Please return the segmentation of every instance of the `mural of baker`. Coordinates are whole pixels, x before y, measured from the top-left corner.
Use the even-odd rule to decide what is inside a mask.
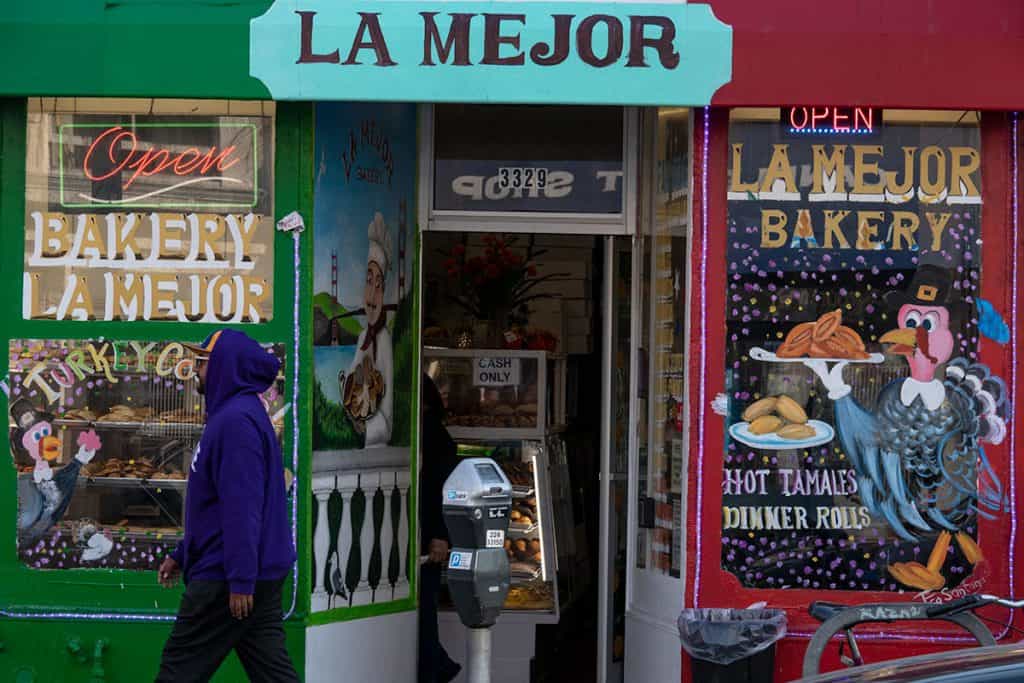
[[[358,337],[355,353],[347,374],[339,371],[339,389],[346,412],[354,427],[365,436],[365,448],[386,446],[390,441],[393,423],[393,351],[391,334],[387,327],[385,291],[391,261],[392,245],[390,233],[381,213],[377,212],[368,227],[369,243],[363,301],[366,326]]]
[[[989,518],[1006,507],[1002,484],[986,458],[983,443],[1000,444],[1007,432],[1006,422],[1009,408],[1005,383],[985,366],[962,357],[953,357],[957,328],[964,323],[972,307],[955,298],[952,273],[940,265],[919,265],[906,291],[891,291],[884,300],[897,321],[897,327],[878,338],[889,353],[905,357],[910,376],[893,381],[881,389],[874,410],[868,410],[854,399],[851,386],[843,379],[845,360],[829,368],[825,359],[804,360],[824,385],[834,405],[837,432],[843,448],[856,472],[862,503],[874,517],[884,520],[896,535],[907,541],[931,540],[933,545],[925,565],[915,561],[891,563],[886,570],[902,585],[923,590],[939,590],[947,583],[941,571],[953,541],[972,566],[984,558],[981,549],[969,531],[979,515]],[[981,332],[991,327],[992,307],[979,302]]]

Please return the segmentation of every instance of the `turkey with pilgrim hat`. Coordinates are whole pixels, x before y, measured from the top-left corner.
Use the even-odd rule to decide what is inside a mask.
[[[24,547],[36,544],[49,529],[62,519],[70,503],[82,467],[90,462],[101,447],[101,440],[93,430],[81,432],[77,439],[79,450],[70,462],[58,468],[51,467],[50,463],[58,460],[62,450],[61,440],[55,433],[52,414],[37,408],[27,398],[19,398],[12,403],[9,410],[14,425],[9,434],[12,453],[33,460],[33,471],[18,477],[18,543]],[[98,537],[97,542],[106,541]]]
[[[822,358],[803,361],[823,383],[834,406],[837,434],[857,474],[859,497],[872,516],[885,522],[898,538],[910,542],[932,542],[925,564],[913,561],[891,563],[886,570],[900,584],[922,590],[941,590],[949,577],[942,573],[953,542],[968,564],[976,565],[984,558],[976,533],[977,517],[991,518],[1006,507],[1003,486],[985,454],[984,444],[998,444],[1006,437],[1009,408],[1006,385],[983,365],[965,357],[954,357],[958,336],[973,307],[956,296],[953,273],[940,265],[924,264],[918,268],[906,290],[890,292],[884,300],[898,326],[878,339],[889,354],[905,358],[910,376],[894,380],[880,390],[874,409],[868,410],[853,397],[851,386],[843,379],[844,361],[829,368]],[[980,332],[1000,328],[998,316],[987,302],[977,301]]]
[[[391,334],[387,326],[387,311],[395,307],[385,305],[385,291],[392,262],[392,242],[390,233],[381,213],[377,212],[367,228],[369,242],[363,299],[363,310],[367,325],[358,337],[355,353],[347,374],[341,370],[338,376],[339,390],[346,413],[356,430],[364,434],[366,448],[386,446],[390,442],[393,420],[393,348]]]

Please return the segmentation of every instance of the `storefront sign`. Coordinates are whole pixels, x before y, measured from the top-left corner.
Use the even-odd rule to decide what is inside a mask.
[[[362,2],[317,0],[277,0],[265,14],[252,21],[250,35],[250,73],[266,85],[275,99],[309,99],[535,103],[654,104],[699,105],[709,103],[713,92],[731,78],[732,29],[715,18],[709,6],[694,4],[559,2],[553,3],[473,2],[459,1],[434,4],[404,0]]]
[[[1005,434],[1005,386],[979,361],[978,318],[981,181],[978,128],[970,126],[887,125],[870,144],[849,144],[842,139],[786,138],[782,122],[733,122],[730,128],[731,166],[728,208],[726,385],[730,388],[722,506],[722,566],[749,588],[896,591],[953,589],[984,570],[978,524],[1001,513],[1005,489],[982,444],[998,444]]]
[[[474,360],[474,385],[486,387],[500,387],[517,386],[520,382],[520,359],[511,357],[479,357]]]
[[[171,124],[146,116],[134,116],[130,125],[110,122],[122,117],[90,114],[29,114],[23,287],[23,314],[26,319],[83,320],[167,320],[181,322],[256,323],[270,320],[273,310],[273,249],[272,156],[270,152],[271,117],[197,117],[195,121]],[[57,139],[56,153],[43,153],[41,140]]]
[[[804,134],[828,134],[837,135],[848,134],[869,135],[881,128],[881,111],[865,107],[805,106],[787,108],[783,110],[783,123],[791,133]]]
[[[610,214],[622,212],[623,174],[621,162],[594,161],[491,161],[438,159],[435,165],[435,209],[461,211],[531,211]]]

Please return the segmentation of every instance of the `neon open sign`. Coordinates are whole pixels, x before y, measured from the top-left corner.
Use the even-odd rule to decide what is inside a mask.
[[[59,127],[62,153],[60,172],[60,200],[63,207],[111,207],[250,208],[256,205],[258,196],[258,163],[256,126],[248,123],[222,122],[218,123],[156,124],[135,124],[130,127],[113,124],[66,124]],[[178,136],[182,143],[166,144],[149,140],[147,133],[154,129],[182,129]],[[230,129],[229,134],[213,136],[226,140],[224,144],[210,144],[209,129]],[[84,154],[63,153],[67,146],[85,146]]]
[[[784,110],[783,122],[791,133],[802,134],[858,134],[867,135],[877,132],[881,124],[881,116],[880,111],[867,107],[803,106],[795,106]]]

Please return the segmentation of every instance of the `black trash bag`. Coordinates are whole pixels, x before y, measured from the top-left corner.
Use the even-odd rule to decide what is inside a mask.
[[[694,658],[724,665],[749,657],[767,648],[786,635],[787,627],[785,611],[778,609],[691,608],[683,610],[678,619],[678,625],[682,646]]]

